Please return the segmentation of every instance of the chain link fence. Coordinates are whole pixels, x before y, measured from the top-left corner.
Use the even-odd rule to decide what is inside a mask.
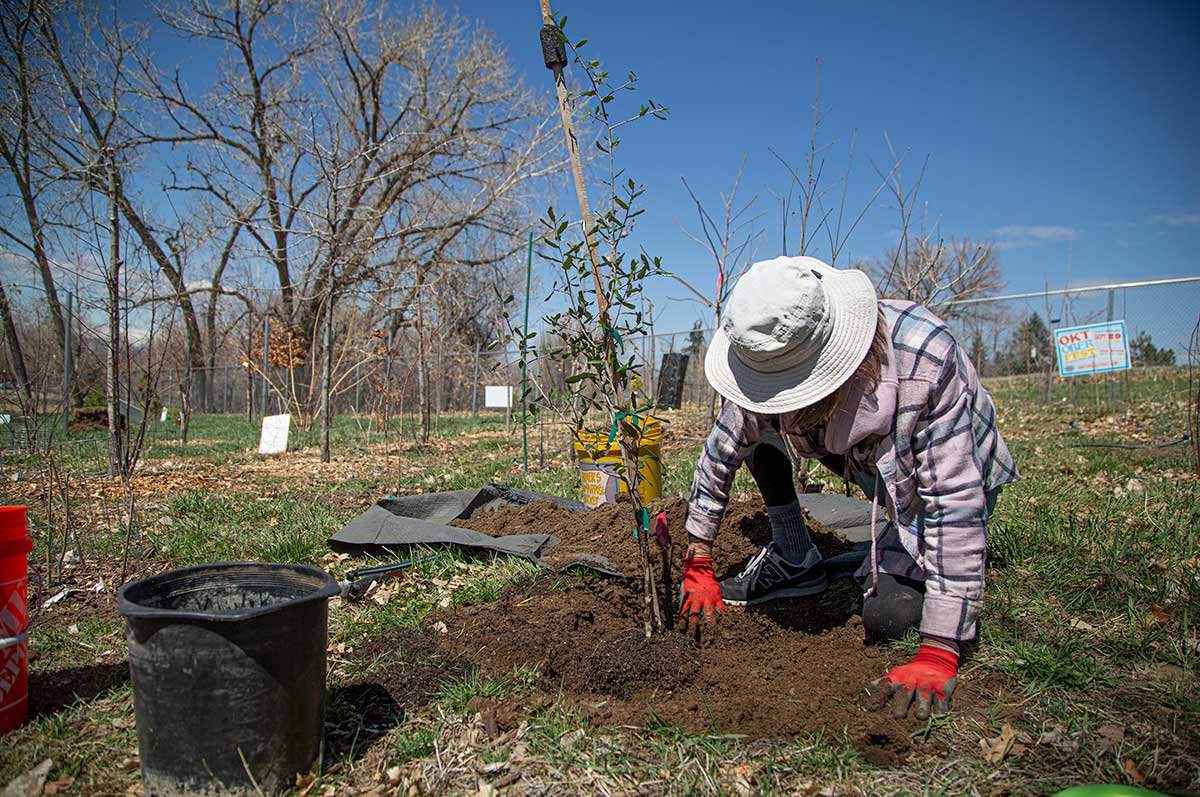
[[[1128,283],[977,299],[949,305],[942,314],[993,392],[1015,391],[1042,401],[1071,401],[1101,409],[1139,401],[1143,382],[1169,381],[1166,394],[1178,399],[1185,413],[1189,344],[1200,310],[1200,276],[1167,281]],[[410,433],[420,415],[423,396],[432,416],[498,413],[504,409],[487,406],[488,387],[510,388],[514,412],[520,412],[522,376],[519,351],[455,348],[447,341],[431,341],[421,357],[412,344],[375,341],[355,349],[335,350],[331,396],[334,416],[354,416],[362,424],[385,425],[394,421]],[[146,427],[150,438],[175,435],[181,411],[187,403],[193,415],[237,415],[250,420],[300,407],[314,414],[321,396],[321,369],[310,359],[294,367],[261,367],[244,362],[199,369],[169,368],[162,370]],[[712,330],[695,328],[630,339],[622,343],[640,365],[641,390],[664,405],[713,409],[718,400],[705,380],[703,362]],[[1054,343],[1054,330],[1103,321],[1125,321],[1132,369],[1091,376],[1062,377],[1058,374]],[[46,445],[45,436],[58,433],[54,416],[29,419],[9,414],[0,425],[0,449],[10,451]],[[550,391],[563,386],[571,365],[534,359],[529,372],[529,403],[545,403],[535,384]],[[681,369],[662,379],[664,362]],[[92,431],[96,440],[103,438],[103,428]]]
[[[1087,413],[1118,410],[1124,404],[1132,408],[1152,398],[1163,405],[1155,415],[1168,418],[1172,428],[1186,429],[1189,355],[1193,366],[1200,365],[1200,352],[1188,350],[1200,316],[1200,277],[1171,280],[1111,284],[1056,291],[979,299],[951,305],[946,315],[952,330],[993,393],[1012,391],[1043,403],[1068,402]],[[1056,344],[1059,330],[1105,322],[1124,322],[1130,368],[1093,374],[1066,376],[1060,374]]]

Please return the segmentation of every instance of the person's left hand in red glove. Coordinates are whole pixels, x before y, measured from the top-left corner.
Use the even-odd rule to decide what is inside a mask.
[[[680,612],[680,617],[686,630],[694,623],[698,623],[701,615],[712,625],[725,610],[720,586],[716,580],[712,565],[712,548],[710,543],[696,539],[691,539],[684,562],[684,572],[682,592],[683,601]]]
[[[932,712],[942,714],[949,711],[949,705],[956,683],[958,668],[958,654],[947,642],[925,637],[916,655],[910,663],[895,667],[872,685],[889,689],[892,695],[891,708],[894,717],[904,717],[912,705],[914,718],[925,720]]]

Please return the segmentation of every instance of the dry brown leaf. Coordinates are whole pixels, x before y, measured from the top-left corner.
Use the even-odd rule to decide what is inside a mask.
[[[370,601],[380,606],[385,606],[395,594],[393,590],[383,585],[379,580],[370,583],[365,594]]]
[[[746,797],[754,792],[754,772],[753,768],[744,764],[733,767],[731,774],[731,784],[735,792],[741,797]]]
[[[1016,738],[1016,734],[1010,723],[1005,722],[998,736],[991,739],[981,739],[980,743],[984,759],[990,763],[997,763],[1004,759],[1011,752]]]
[[[1160,624],[1167,624],[1173,620],[1176,612],[1175,607],[1165,607],[1153,602],[1150,605],[1151,614],[1154,620]]]
[[[1140,772],[1135,763],[1132,759],[1125,759],[1122,768],[1136,786],[1144,783],[1144,775]]]
[[[1068,625],[1074,629],[1084,631],[1095,631],[1095,626],[1081,619],[1076,618],[1072,618]]]
[[[49,772],[53,766],[53,760],[45,759],[33,768],[9,782],[2,793],[2,797],[24,797],[41,794],[44,785]]]
[[[1100,741],[1098,749],[1101,755],[1107,755],[1117,750],[1124,740],[1126,730],[1124,726],[1112,724],[1106,724],[1101,726],[1098,732],[1098,736]]]
[[[47,796],[55,795],[70,788],[75,783],[75,778],[64,775],[52,781],[47,782],[43,788],[42,795]]]

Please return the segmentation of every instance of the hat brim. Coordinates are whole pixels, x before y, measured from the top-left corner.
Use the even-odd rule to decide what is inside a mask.
[[[828,299],[832,306],[833,325],[828,341],[813,357],[786,370],[766,372],[752,368],[732,350],[729,338],[722,329],[716,330],[705,357],[705,374],[709,383],[720,395],[749,411],[770,414],[788,412],[808,407],[826,397],[847,381],[863,361],[870,347],[878,322],[878,302],[874,288],[868,276],[862,271],[821,268],[820,272]]]

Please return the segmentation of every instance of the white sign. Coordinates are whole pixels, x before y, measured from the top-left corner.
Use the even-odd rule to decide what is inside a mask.
[[[166,423],[168,416],[168,410],[166,406],[162,406],[159,422],[162,423]]]
[[[506,409],[512,406],[512,386],[485,386],[485,407]]]
[[[267,416],[263,418],[258,454],[276,454],[286,452],[290,425],[290,413],[281,415]]]
[[[1130,365],[1125,320],[1112,321],[1061,329],[1054,332],[1059,374],[1064,377],[1129,369]]]

